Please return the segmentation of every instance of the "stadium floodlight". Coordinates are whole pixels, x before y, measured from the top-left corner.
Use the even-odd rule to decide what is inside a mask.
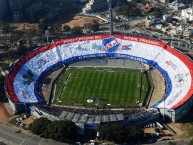
[[[110,30],[110,34],[113,34],[113,28],[112,15],[112,0],[107,0],[109,5],[109,20]]]
[[[173,39],[173,34],[171,34],[171,44],[170,44],[172,48],[173,46],[172,47]]]

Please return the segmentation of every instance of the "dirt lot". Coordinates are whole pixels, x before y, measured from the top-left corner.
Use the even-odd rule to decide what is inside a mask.
[[[170,126],[177,134],[176,133],[176,138],[180,139],[184,138],[182,139],[189,139],[189,138],[191,139],[193,135],[193,124],[189,123],[171,123],[167,125]]]
[[[151,72],[153,80],[154,86],[155,86],[154,91],[152,95],[152,98],[150,102],[150,106],[154,104],[158,101],[164,96],[165,92],[165,87],[164,83],[165,81],[161,74],[156,70],[154,68]]]
[[[100,24],[106,24],[106,22],[104,22],[101,20],[95,17],[85,16],[78,16],[76,15],[70,22],[62,24],[63,25],[67,25],[71,27],[72,28],[78,26],[82,27],[86,24],[94,22],[92,21],[95,20]]]
[[[32,24],[26,23],[14,23],[9,25],[11,25],[11,27],[12,27],[16,30],[20,30],[21,31],[31,29],[38,29],[39,24],[37,23]]]
[[[3,103],[0,103],[0,121],[2,122],[6,122],[10,117],[9,113],[7,112],[5,108]]]

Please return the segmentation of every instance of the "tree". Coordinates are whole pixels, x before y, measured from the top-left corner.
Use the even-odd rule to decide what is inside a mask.
[[[156,7],[155,6],[153,15],[157,18],[161,18],[162,16],[162,10],[160,8]]]
[[[126,0],[118,0],[118,7],[120,7],[120,6],[128,4],[128,1]]]
[[[46,19],[40,19],[39,21],[39,25],[40,31],[43,33],[47,28],[48,30],[48,21],[47,23]]]
[[[50,138],[54,140],[65,142],[74,141],[77,135],[76,127],[75,123],[74,123],[70,121],[65,121],[61,120],[63,121],[53,121],[52,123],[48,124],[48,125],[44,134],[44,137],[46,137]]]
[[[100,139],[105,140],[113,141],[118,143],[123,142],[134,142],[140,140],[138,139],[143,137],[143,131],[140,127],[134,126],[125,126],[117,124],[105,124],[107,125],[103,125],[99,127],[98,132],[99,130]]]
[[[26,34],[27,39],[31,39],[33,37],[37,35],[36,30],[37,29],[29,29],[25,31],[25,36]]]
[[[93,20],[93,23],[91,23],[85,24],[85,28],[89,29],[91,31],[95,32],[99,30],[99,23],[95,20]]]
[[[189,145],[193,145],[193,140],[192,138],[188,144]]]
[[[2,33],[5,34],[12,32],[13,30],[9,24],[4,24],[2,27]]]
[[[52,30],[56,33],[60,32],[62,27],[62,25],[60,24],[52,24],[54,25],[50,26]]]
[[[141,15],[141,11],[137,8],[135,3],[131,2],[125,2],[127,3],[123,2],[124,3],[120,5],[116,10],[118,14],[128,17],[136,16],[137,15]]]
[[[126,127],[128,138],[130,141],[137,141],[140,137],[141,139],[144,135],[144,133],[143,129],[137,126],[128,126]]]
[[[79,26],[75,27],[74,26],[71,30],[71,34],[74,35],[78,35],[82,34],[82,28]]]
[[[71,29],[68,25],[64,25],[63,28],[63,29],[65,32],[69,32]]]
[[[32,133],[39,135],[45,133],[47,126],[52,122],[46,118],[39,118],[37,119],[32,123],[29,125],[29,129],[33,132]]]

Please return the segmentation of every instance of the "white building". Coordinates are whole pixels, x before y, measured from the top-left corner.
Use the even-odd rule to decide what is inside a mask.
[[[170,14],[166,14],[162,16],[164,21],[169,22],[172,20],[172,16]]]
[[[173,3],[168,3],[168,7],[172,9],[177,11],[180,10],[185,9],[185,5],[183,3],[179,3],[176,1],[171,2]]]
[[[90,13],[102,10],[106,10],[108,7],[108,0],[89,0],[89,1],[82,10],[82,13]],[[116,1],[114,0],[112,0],[112,5],[116,4]]]
[[[170,0],[160,0],[160,2],[166,4],[170,2]]]
[[[193,36],[193,27],[187,27],[183,32],[183,37],[188,37],[188,38],[192,36]]]
[[[162,30],[163,24],[159,24],[155,25],[155,28],[159,30]]]
[[[181,11],[181,15],[183,19],[188,19],[189,21],[193,21],[193,8],[187,8],[189,9],[184,9]]]
[[[149,16],[147,17],[146,17],[145,21],[145,25],[146,27],[150,27],[151,25],[151,20],[155,17]]]

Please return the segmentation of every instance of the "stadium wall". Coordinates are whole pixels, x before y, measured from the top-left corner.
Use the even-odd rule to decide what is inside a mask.
[[[166,43],[148,39],[138,37],[118,35],[99,35],[97,36],[91,36],[81,37],[59,41],[47,46],[35,50],[26,56],[17,61],[7,77],[6,88],[7,92],[14,104],[28,104],[40,103],[44,102],[44,100],[40,93],[38,88],[43,78],[46,74],[51,72],[55,69],[59,68],[63,66],[63,64],[68,64],[81,60],[90,58],[91,59],[105,57],[127,58],[128,59],[138,61],[149,65],[161,72],[165,79],[167,84],[166,95],[165,93],[164,99],[162,99],[152,106],[152,108],[159,108],[161,111],[164,107],[169,110],[175,110],[187,102],[190,98],[193,93],[193,85],[192,81],[193,75],[193,65],[191,61],[183,54],[167,45]],[[180,109],[176,112],[180,113]]]
[[[186,115],[187,113],[191,108],[193,104],[193,98],[192,96],[189,100],[182,105],[176,109],[175,110],[171,109],[167,109],[161,108],[160,111],[163,116],[165,115],[165,118],[170,118],[172,122],[176,122]]]

